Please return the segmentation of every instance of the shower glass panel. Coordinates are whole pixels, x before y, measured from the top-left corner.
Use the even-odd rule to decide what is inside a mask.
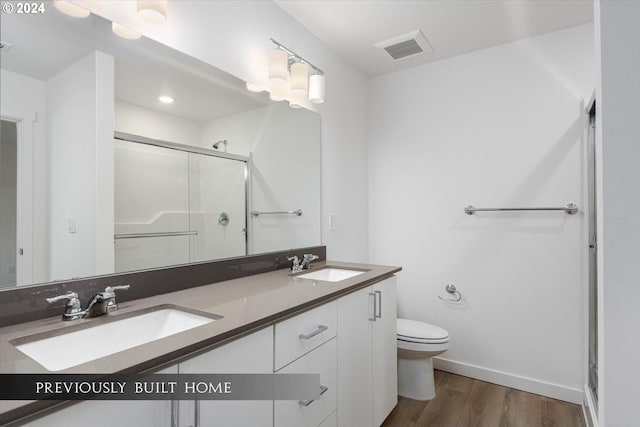
[[[186,263],[189,262],[189,234],[190,230],[189,203],[189,166],[188,153],[170,149],[115,139],[115,271],[119,272]]]
[[[208,150],[157,141],[153,143],[135,142],[115,138],[115,272],[128,271],[246,255],[247,251],[247,161],[223,157],[214,152],[207,154]]]
[[[246,244],[246,162],[239,161],[193,153],[189,153],[190,211],[190,219],[191,229],[197,231],[196,235],[191,235],[191,262],[201,261],[246,255],[247,251]]]

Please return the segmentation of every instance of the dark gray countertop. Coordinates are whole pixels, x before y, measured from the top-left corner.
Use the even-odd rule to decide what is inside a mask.
[[[173,363],[200,351],[216,346],[305,310],[340,297],[388,277],[402,269],[398,267],[327,261],[315,263],[310,271],[330,266],[360,270],[364,270],[363,274],[337,282],[327,282],[304,279],[295,276],[309,272],[309,270],[294,275],[287,269],[236,279],[121,303],[117,312],[96,318],[62,322],[59,316],[4,327],[0,329],[0,373],[48,373],[50,372],[14,347],[12,340],[38,334],[56,335],[66,328],[82,324],[98,323],[113,319],[131,312],[165,304],[174,304],[178,306],[224,316],[220,320],[80,365],[57,373],[134,373],[152,370]],[[26,401],[2,400],[0,404],[0,424],[7,423],[58,403],[54,401]]]

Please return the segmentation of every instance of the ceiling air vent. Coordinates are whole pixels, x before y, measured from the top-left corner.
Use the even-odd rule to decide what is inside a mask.
[[[420,30],[417,30],[410,33],[392,38],[388,40],[376,43],[373,46],[384,49],[394,60],[398,60],[414,56],[419,54],[432,52],[433,50],[429,43]]]

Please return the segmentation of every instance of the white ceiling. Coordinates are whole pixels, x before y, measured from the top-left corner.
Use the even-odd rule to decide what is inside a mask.
[[[273,0],[282,8],[347,61],[367,75],[374,76],[425,63],[593,21],[593,0],[394,0],[332,0]],[[420,29],[433,47],[433,52],[395,61],[382,49],[374,47],[373,44]]]

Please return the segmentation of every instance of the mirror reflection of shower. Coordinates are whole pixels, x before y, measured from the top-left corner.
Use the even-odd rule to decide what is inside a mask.
[[[217,150],[221,149],[220,148],[220,145],[224,145],[224,151],[226,154],[227,150],[227,146],[228,142],[225,138],[224,140],[220,140],[213,144],[213,148]]]

